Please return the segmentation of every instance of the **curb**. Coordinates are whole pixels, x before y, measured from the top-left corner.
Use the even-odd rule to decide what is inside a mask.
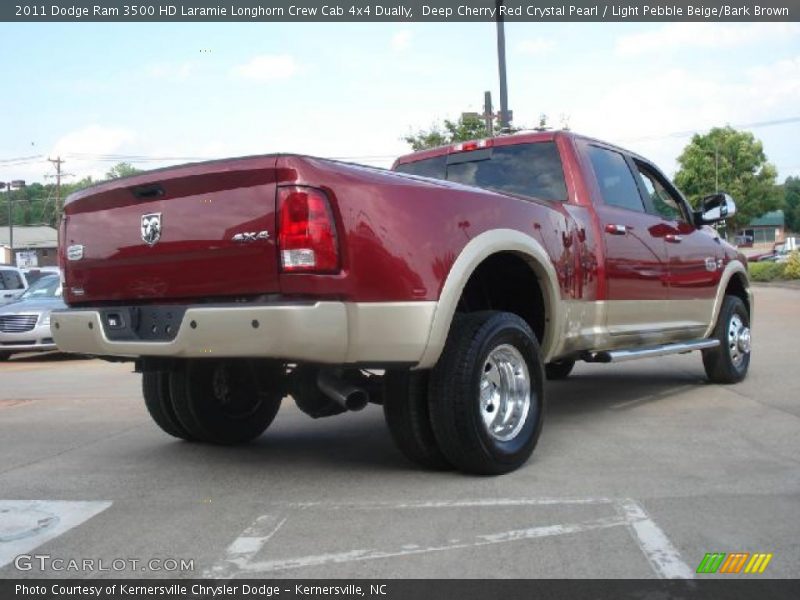
[[[779,288],[796,290],[800,291],[800,280],[793,280],[787,281],[783,281],[763,282],[751,281],[751,285],[756,287],[775,288]]]

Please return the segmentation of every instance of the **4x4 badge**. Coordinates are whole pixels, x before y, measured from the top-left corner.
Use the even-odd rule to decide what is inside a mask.
[[[141,239],[147,244],[151,246],[158,242],[161,236],[162,226],[161,213],[152,213],[141,216]]]

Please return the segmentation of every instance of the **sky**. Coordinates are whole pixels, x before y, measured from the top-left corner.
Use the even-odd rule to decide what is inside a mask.
[[[496,107],[499,100],[494,23],[267,24],[263,23],[2,24],[0,35],[0,180],[50,181],[55,168],[44,159],[61,155],[67,182],[88,175],[99,177],[124,157],[140,169],[197,159],[277,152],[297,152],[390,167],[394,157],[410,150],[401,136],[466,111],[482,112],[483,92],[491,89]],[[673,175],[677,158],[693,132],[727,124],[751,130],[763,143],[769,160],[777,167],[780,179],[800,173],[800,23],[506,23],[509,101],[516,126],[534,127],[543,112],[552,124],[613,142],[645,155]]]

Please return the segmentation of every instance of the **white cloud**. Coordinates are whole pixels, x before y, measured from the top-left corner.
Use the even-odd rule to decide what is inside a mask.
[[[180,64],[160,63],[150,65],[147,69],[147,74],[151,77],[159,79],[166,79],[174,81],[186,81],[196,70],[197,64],[193,62],[178,63]]]
[[[105,127],[98,125],[91,125],[81,129],[70,132],[64,135],[55,142],[52,149],[52,154],[60,155],[69,154],[108,154],[115,153],[126,144],[134,140],[136,136],[134,132],[126,128]]]
[[[93,124],[78,130],[68,132],[56,140],[48,154],[50,156],[60,156],[66,159],[67,165],[64,169],[78,179],[88,175],[95,177],[101,176],[115,163],[97,160],[97,155],[119,154],[129,150],[130,144],[136,141],[136,135],[132,130],[119,127],[109,127]]]
[[[233,67],[232,72],[235,76],[253,81],[266,82],[290,78],[298,72],[298,66],[295,60],[291,55],[283,54],[268,54],[255,56],[245,63]]]
[[[405,29],[397,32],[391,37],[390,44],[392,50],[399,52],[404,51],[409,48],[413,34],[410,30]]]
[[[598,93],[584,98],[576,97],[569,106],[560,107],[573,115],[570,124],[576,131],[620,144],[651,158],[669,173],[676,169],[675,159],[689,140],[690,135],[674,135],[678,133],[694,131],[703,132],[713,127],[727,125],[738,126],[797,116],[797,99],[800,95],[800,56],[794,56],[744,71],[735,79],[695,72],[690,68],[676,68],[646,73],[638,71],[636,78],[614,81]],[[797,163],[786,156],[784,145],[767,148],[767,155],[778,165],[782,177]],[[752,130],[757,137],[780,133],[780,127],[765,127]]]
[[[522,41],[515,46],[518,53],[534,56],[539,56],[547,54],[551,52],[555,46],[555,41],[548,39],[539,37]]]
[[[668,23],[656,29],[621,36],[616,40],[615,51],[619,56],[635,56],[647,53],[702,48],[718,50],[752,44],[795,39],[800,33],[800,23],[767,23],[725,24],[702,22],[700,23]]]
[[[748,73],[751,80],[750,92],[754,96],[753,100],[759,101],[765,108],[769,108],[776,117],[796,116],[796,103],[800,97],[800,56],[792,58],[784,59],[772,64],[750,69]],[[791,114],[776,114],[775,109],[783,106],[787,110],[791,105],[795,107]]]

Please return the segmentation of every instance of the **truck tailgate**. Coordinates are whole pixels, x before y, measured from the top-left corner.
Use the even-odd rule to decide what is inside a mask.
[[[278,291],[275,208],[276,186],[281,174],[277,169],[275,155],[196,164],[155,171],[102,184],[77,193],[68,199],[60,236],[65,268],[64,296],[69,304],[146,300],[174,300],[263,294]]]

